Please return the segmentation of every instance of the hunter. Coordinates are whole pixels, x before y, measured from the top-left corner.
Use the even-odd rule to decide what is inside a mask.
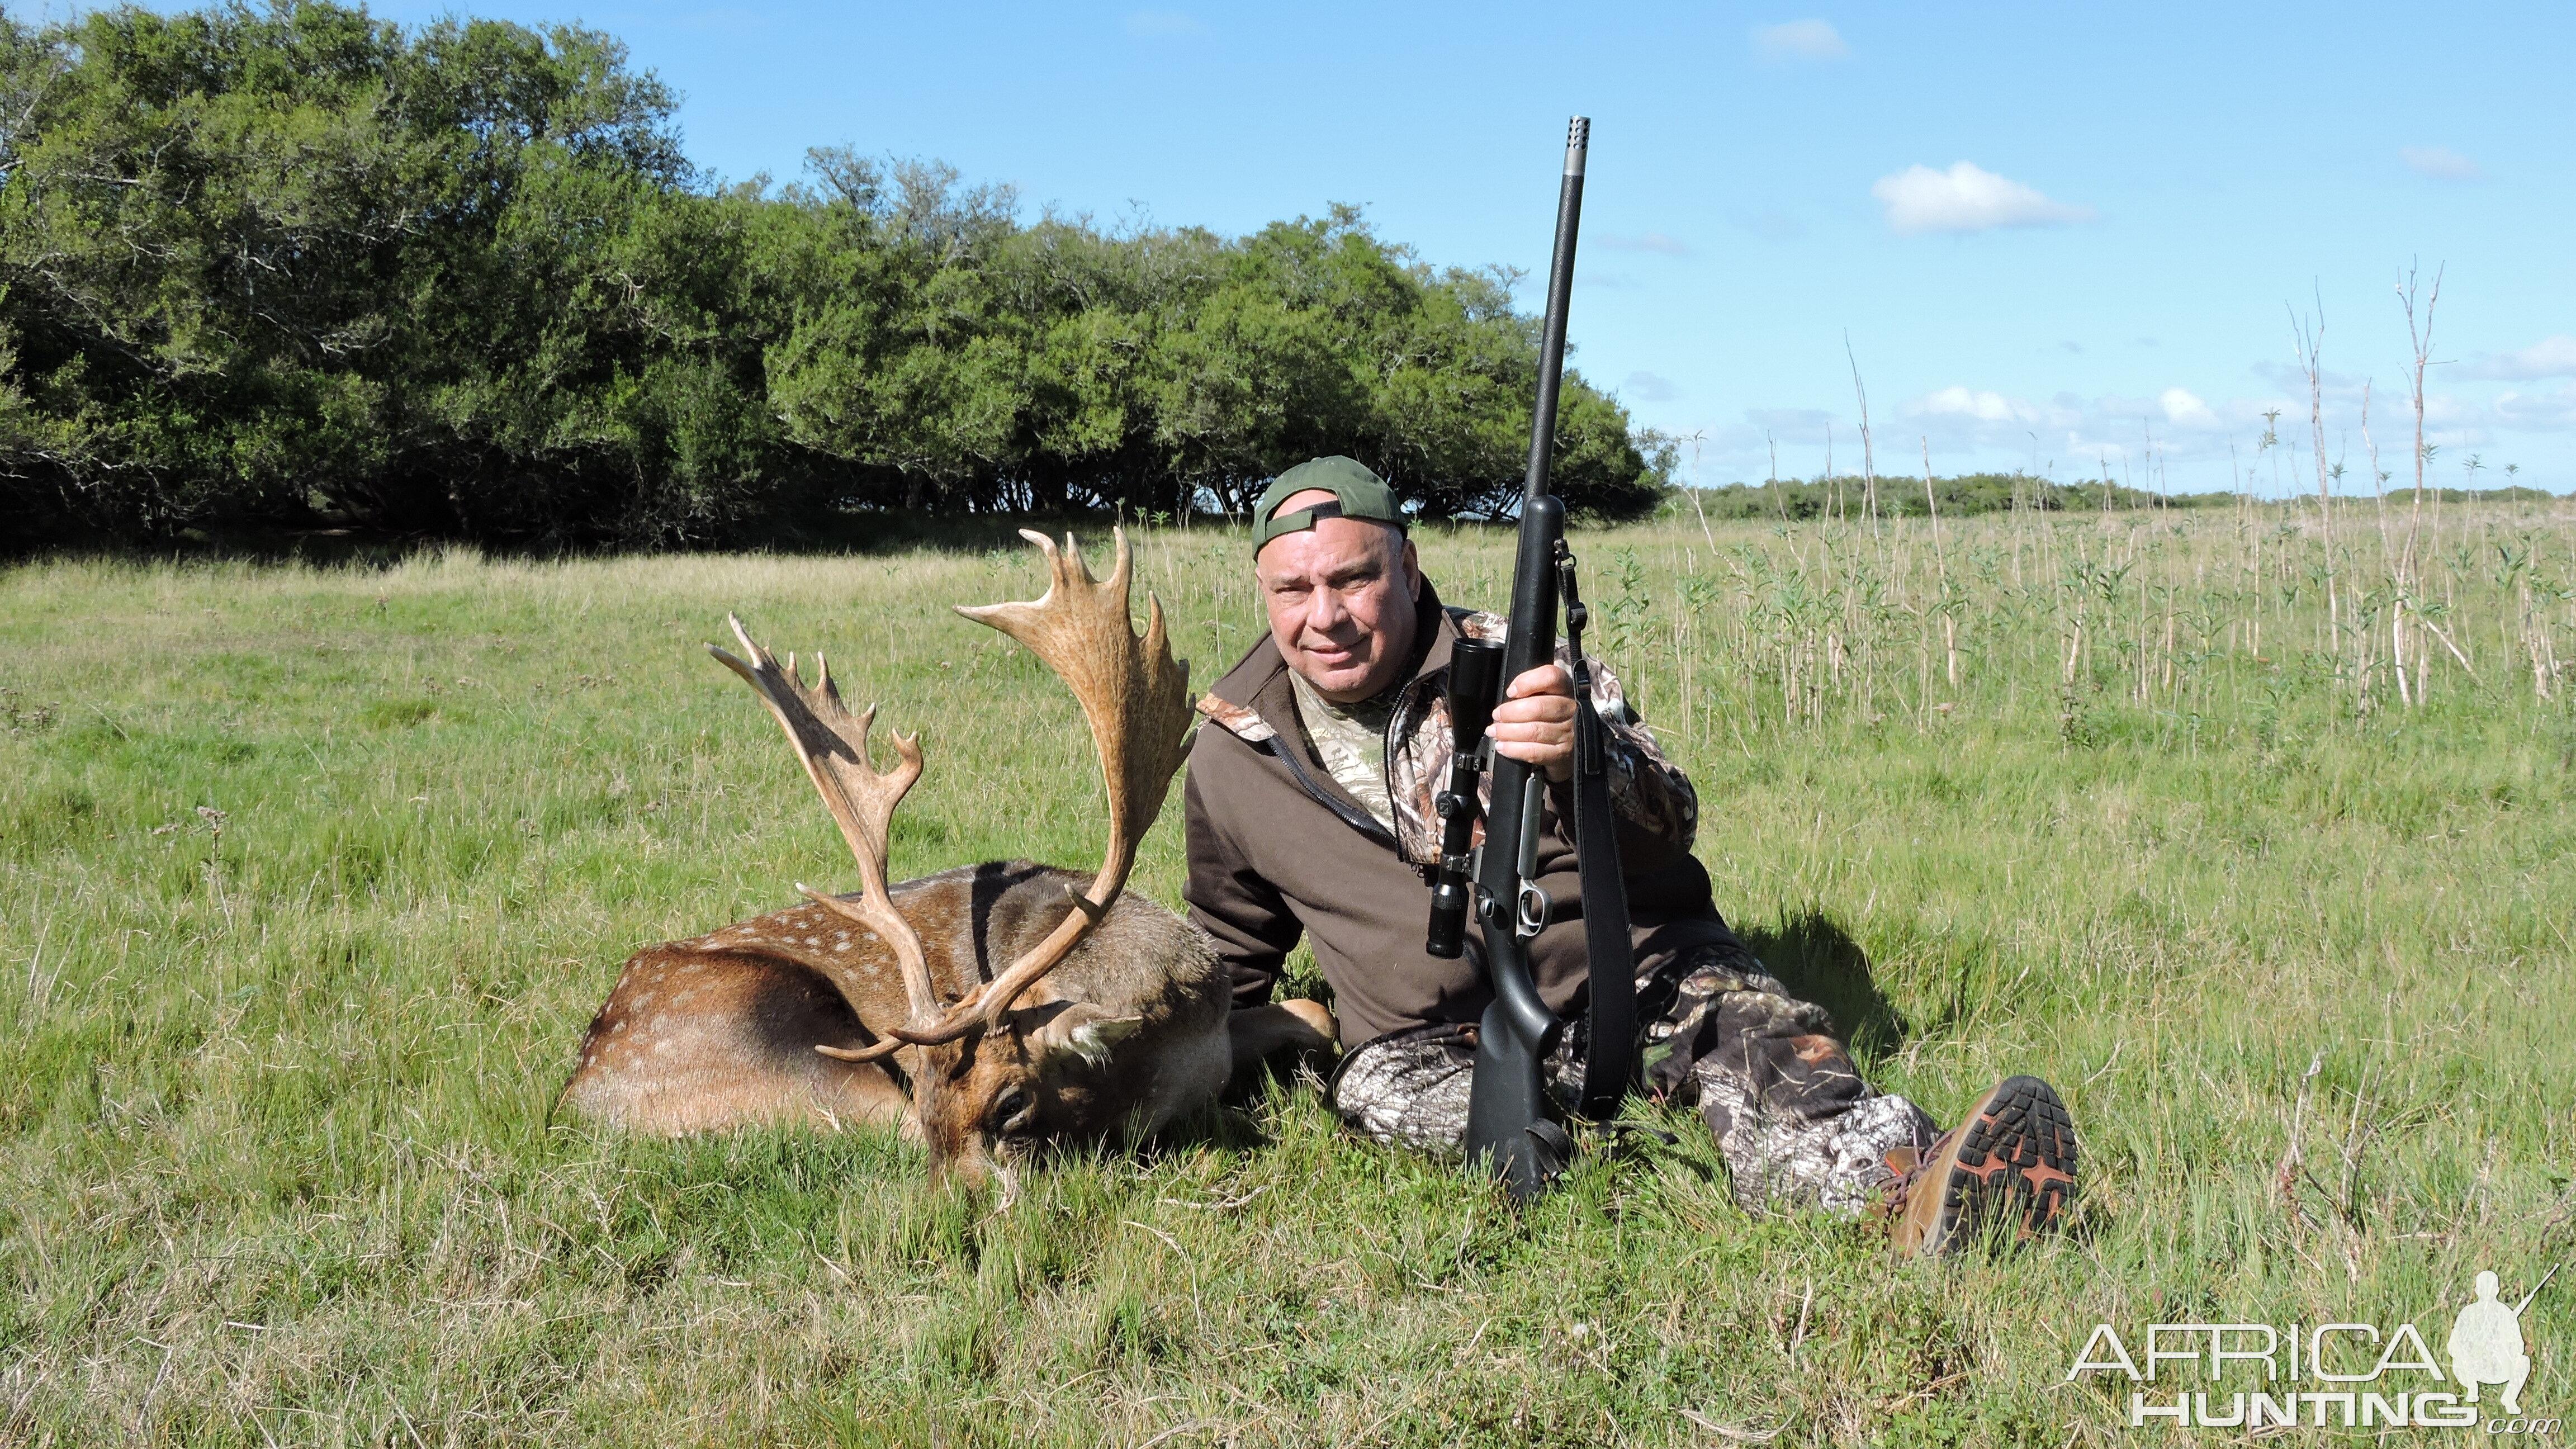
[[[1432,799],[1449,765],[1444,677],[1454,638],[1502,639],[1500,616],[1444,606],[1423,572],[1394,492],[1359,461],[1329,456],[1288,470],[1266,491],[1254,515],[1254,570],[1270,631],[1197,705],[1210,721],[1191,746],[1186,794],[1189,910],[1232,970],[1238,1008],[1264,1004],[1302,935],[1332,989],[1343,1055],[1329,1085],[1329,1105],[1350,1129],[1385,1144],[1456,1155],[1465,1133],[1476,1025],[1490,998],[1472,931],[1466,958],[1442,961],[1423,949],[1440,830]],[[1614,674],[1594,662],[1595,706],[1610,727],[1612,789],[1633,927],[1645,1086],[1660,1099],[1697,1108],[1729,1167],[1735,1196],[1748,1210],[1807,1205],[1850,1216],[1871,1208],[1889,1217],[1899,1253],[1936,1251],[2008,1208],[2023,1234],[2055,1227],[2075,1190],[2076,1147],[2062,1102],[2046,1083],[2016,1075],[1985,1093],[1946,1135],[1914,1103],[1864,1083],[1823,1008],[1793,997],[1720,919],[1706,871],[1693,856],[1697,795],[1627,705]],[[1511,680],[1490,732],[1496,750],[1544,770],[1552,786],[1539,856],[1546,891],[1560,903],[1580,896],[1569,831],[1575,704],[1562,645],[1558,662]],[[1570,1022],[1549,1069],[1559,1079],[1580,1075],[1586,961],[1579,912],[1567,911],[1532,942],[1531,971],[1546,1002]]]

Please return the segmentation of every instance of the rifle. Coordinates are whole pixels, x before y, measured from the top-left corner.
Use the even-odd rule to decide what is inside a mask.
[[[1573,1144],[1555,1118],[1542,1078],[1542,1061],[1555,1047],[1565,1025],[1544,1003],[1529,972],[1529,941],[1565,915],[1537,883],[1536,857],[1547,790],[1544,773],[1491,751],[1483,737],[1501,689],[1513,678],[1553,660],[1560,592],[1566,611],[1577,703],[1574,824],[1589,968],[1590,1038],[1578,1113],[1595,1120],[1612,1114],[1634,1078],[1636,1013],[1633,952],[1607,779],[1603,724],[1594,708],[1580,636],[1587,621],[1565,535],[1565,509],[1548,489],[1589,130],[1588,117],[1570,121],[1548,288],[1532,440],[1522,502],[1508,633],[1502,645],[1461,638],[1454,643],[1448,683],[1453,752],[1450,778],[1435,802],[1443,821],[1442,854],[1426,941],[1429,954],[1454,959],[1464,950],[1464,918],[1471,910],[1480,928],[1485,969],[1495,994],[1479,1025],[1466,1142],[1469,1160],[1500,1177],[1515,1202],[1533,1199],[1565,1167]],[[1483,844],[1471,851],[1481,778],[1490,770],[1492,806]]]

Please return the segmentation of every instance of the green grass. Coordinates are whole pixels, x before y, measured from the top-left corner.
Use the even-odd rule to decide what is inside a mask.
[[[780,651],[816,647],[931,753],[895,844],[902,873],[1021,853],[1082,865],[1097,851],[1096,789],[1074,706],[1032,660],[944,607],[1034,593],[1028,551],[506,563],[449,553],[382,568],[58,561],[0,572],[0,1443],[1719,1444],[1698,1418],[1803,1443],[2105,1444],[2122,1438],[2127,1384],[2059,1382],[2091,1325],[2189,1321],[2414,1320],[2437,1347],[2477,1268],[2501,1271],[2510,1299],[2576,1246],[2570,1185],[2576,722],[2524,658],[2567,635],[2568,512],[2457,504],[2412,591],[2478,669],[2439,653],[2420,708],[2394,695],[2378,534],[2359,508],[2325,541],[2310,516],[2268,509],[1941,524],[1673,527],[1578,536],[1605,647],[1702,791],[1700,847],[1727,913],[1777,968],[1835,1007],[1875,1079],[1946,1116],[2006,1070],[2049,1076],[2075,1107],[2090,1177],[2078,1230],[2033,1252],[1891,1268],[1867,1226],[1736,1211],[1703,1131],[1673,1152],[1598,1161],[1523,1218],[1438,1166],[1338,1137],[1312,1091],[1292,1084],[1156,1152],[1063,1162],[1007,1210],[926,1190],[917,1151],[880,1136],[765,1133],[664,1144],[546,1120],[582,1028],[629,950],[790,903],[791,883],[850,874],[830,824],[750,695],[699,651],[731,608]],[[1256,637],[1240,537],[1194,530],[1146,538],[1139,562],[1203,683]],[[1425,560],[1452,600],[1498,604],[1508,539],[1426,536]],[[2568,1412],[2566,1278],[2524,1320],[2540,1361],[2525,1407]],[[1153,833],[1137,888],[1178,902],[1178,812]],[[2298,1115],[2306,1166],[2286,1198],[2273,1182]]]

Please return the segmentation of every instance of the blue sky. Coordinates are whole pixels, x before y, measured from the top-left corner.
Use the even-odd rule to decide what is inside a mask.
[[[680,116],[692,156],[730,178],[795,175],[810,144],[941,158],[1040,207],[1241,231],[1345,201],[1434,264],[1545,266],[1564,117],[1588,112],[1597,128],[1571,331],[1584,374],[1620,393],[1641,423],[1704,436],[1698,459],[1708,482],[1764,477],[1774,441],[1785,477],[1858,457],[1849,345],[1867,385],[1881,472],[1938,471],[2037,465],[2064,479],[2160,467],[2174,489],[2227,488],[2278,406],[2284,443],[2259,465],[2261,489],[2315,486],[2288,310],[2323,311],[2327,453],[2368,491],[2359,403],[2368,380],[2382,469],[2409,478],[2408,333],[2392,286],[2411,263],[2444,270],[2427,407],[2437,475],[2456,485],[2471,453],[2486,465],[2478,481],[2576,488],[2576,108],[2568,84],[2576,6],[2131,6],[1295,5],[710,5],[492,0],[471,12],[611,30],[686,97]],[[403,3],[378,12],[416,22],[449,7]]]

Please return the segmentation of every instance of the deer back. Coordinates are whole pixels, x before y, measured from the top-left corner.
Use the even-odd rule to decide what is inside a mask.
[[[1084,940],[993,1029],[954,1043],[905,1048],[885,1063],[836,1061],[814,1049],[864,1047],[907,1018],[910,1004],[894,950],[873,932],[819,904],[798,906],[636,953],[592,1023],[565,1100],[586,1113],[648,1129],[689,1132],[816,1113],[870,1121],[897,1118],[918,1075],[937,1071],[944,1090],[930,1096],[932,1117],[915,1123],[939,1159],[955,1161],[970,1175],[1039,1141],[1149,1131],[1222,1088],[1230,986],[1204,934],[1148,898],[1123,893]],[[892,886],[890,895],[915,928],[935,987],[946,1000],[966,998],[1062,922],[1086,876],[1022,861],[974,864]]]
[[[950,1002],[971,996],[1018,956],[1053,932],[1073,908],[1066,893],[1089,885],[1089,878],[1075,872],[1015,859],[970,865],[893,885],[890,894],[919,936],[935,989]],[[1169,1015],[1176,1000],[1204,1006],[1205,987],[1217,986],[1216,1010],[1226,1005],[1223,978],[1206,937],[1151,900],[1124,894],[1054,973],[1057,999],[1085,1001],[1124,1014]],[[797,963],[832,981],[871,1034],[904,1022],[909,1006],[894,954],[878,935],[818,904],[785,909],[672,945],[671,949],[707,952],[754,951]]]

